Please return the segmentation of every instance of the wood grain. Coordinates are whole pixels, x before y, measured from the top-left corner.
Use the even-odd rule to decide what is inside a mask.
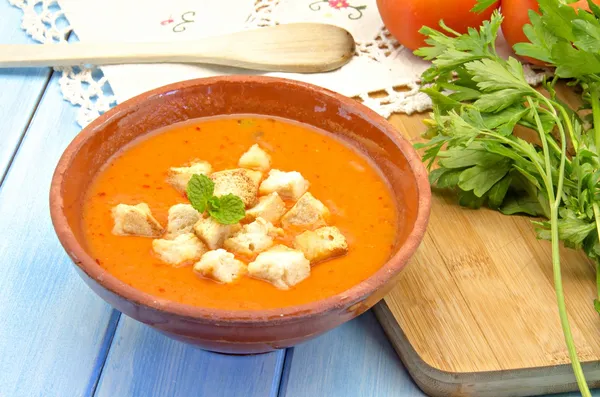
[[[50,70],[37,68],[25,70],[13,69],[0,70],[0,114],[2,118],[0,122],[0,183],[3,178],[6,170],[23,135],[34,111],[50,78]],[[0,41],[17,44],[24,44],[33,42],[20,28],[21,13],[19,9],[12,7],[4,0],[0,4],[0,14],[2,18],[0,25]]]
[[[327,396],[361,397],[370,396],[394,396],[411,397],[424,396],[408,375],[377,322],[372,312],[367,312],[359,317],[313,340],[289,349],[282,379],[282,397]]]
[[[284,357],[284,351],[259,355],[243,356],[234,356],[207,352],[186,344],[172,340],[152,329],[123,315],[118,328],[95,395],[97,397],[158,396],[204,396],[217,397],[242,396],[246,397],[277,396]]]
[[[60,154],[79,129],[74,122],[75,109],[64,104],[58,85],[58,76],[54,75],[35,113],[28,130],[0,189],[0,300],[0,315],[3,319],[0,331],[0,396],[86,396],[92,393],[104,359],[105,348],[116,325],[114,311],[91,291],[76,274],[72,264],[57,240],[50,221],[48,203],[48,189],[53,171]]]
[[[530,217],[506,216],[488,209],[470,210],[458,206],[454,195],[434,191],[430,223],[424,241],[396,287],[375,310],[386,332],[416,381],[427,392],[434,395],[518,396],[577,390],[559,320],[553,281],[550,246],[549,242],[536,240]],[[595,269],[583,253],[562,248],[561,255],[566,302],[580,359],[589,363],[583,367],[592,386],[600,386],[600,320],[593,307],[595,292]],[[401,133],[416,142],[425,129],[421,121],[428,116],[423,114],[410,116],[394,115],[390,120]]]
[[[353,56],[355,45],[353,38],[347,31],[337,26],[319,23],[297,23],[278,25],[239,32],[192,41],[160,42],[145,43],[139,42],[56,44],[44,46],[38,45],[0,45],[0,67],[70,66],[83,64],[104,65],[139,63],[203,63],[230,66],[265,71],[307,73],[323,72],[336,69],[347,63]]]

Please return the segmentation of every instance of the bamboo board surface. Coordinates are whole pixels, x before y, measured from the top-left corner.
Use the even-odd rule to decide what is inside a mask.
[[[559,320],[553,281],[550,242],[537,240],[529,217],[507,216],[487,209],[471,210],[458,206],[456,198],[448,193],[434,191],[430,221],[427,233],[417,253],[404,271],[398,285],[375,309],[378,318],[412,376],[424,391],[431,395],[476,396],[520,396],[572,390],[577,390]],[[597,388],[600,384],[600,320],[593,307],[595,292],[595,269],[582,252],[562,248],[561,253],[564,288],[572,328],[580,359],[588,363],[583,367],[587,377]],[[389,121],[406,137],[416,143],[425,129],[422,121],[427,114],[409,116],[393,115]]]

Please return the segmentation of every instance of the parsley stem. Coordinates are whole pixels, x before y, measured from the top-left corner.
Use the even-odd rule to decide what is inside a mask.
[[[593,118],[594,128],[594,136],[595,140],[596,152],[600,154],[600,100],[599,95],[597,89],[592,88],[590,93],[591,95],[591,101]]]
[[[577,353],[568,317],[564,295],[564,290],[562,280],[559,246],[558,219],[558,211],[561,201],[566,151],[566,140],[564,128],[560,120],[557,120],[557,124],[561,137],[561,147],[562,149],[558,183],[556,193],[552,184],[551,165],[546,137],[539,115],[531,98],[526,99],[532,109],[542,144],[543,148],[546,165],[546,182],[548,199],[551,204],[550,214],[552,257],[553,275],[561,325],[575,377],[580,391],[583,397],[591,397],[591,395]]]
[[[591,205],[593,206],[594,215],[596,226],[596,230],[598,237],[600,243],[600,207],[597,202],[595,202]],[[600,301],[600,262],[597,258],[596,261],[596,278],[597,296],[597,300]]]

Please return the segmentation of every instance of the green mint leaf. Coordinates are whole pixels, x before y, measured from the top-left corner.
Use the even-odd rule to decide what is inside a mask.
[[[221,206],[220,198],[215,196],[213,196],[208,200],[209,212],[211,211],[209,210],[218,211],[219,211]]]
[[[597,312],[600,313],[600,301],[598,299],[594,299],[594,307]]]
[[[245,207],[243,202],[239,197],[232,194],[228,194],[218,198],[214,197],[209,200],[209,206],[208,210],[210,215],[221,224],[228,225],[237,223],[245,217]]]
[[[471,12],[481,13],[491,6],[495,4],[498,0],[477,0],[477,2],[473,8],[472,7]]]
[[[465,191],[471,191],[478,197],[482,197],[487,192],[509,172],[511,167],[510,162],[503,159],[492,165],[486,166],[474,166],[462,172],[459,179],[459,187]]]
[[[206,176],[201,174],[193,174],[186,187],[187,196],[191,204],[198,212],[203,213],[206,209],[208,201],[213,194],[214,190],[214,182]]]

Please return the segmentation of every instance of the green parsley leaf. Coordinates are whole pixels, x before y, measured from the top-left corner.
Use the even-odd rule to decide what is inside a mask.
[[[440,189],[452,189],[457,188],[460,176],[463,170],[462,169],[458,170],[452,169],[445,169],[448,171],[442,174],[438,179],[436,183],[436,187]]]
[[[497,209],[502,204],[510,186],[512,182],[512,176],[509,174],[497,183],[489,190],[488,197],[488,204],[490,208]]]
[[[482,197],[487,192],[511,170],[511,163],[503,158],[501,160],[493,164],[486,166],[474,166],[462,172],[459,179],[459,187],[466,191],[472,190],[477,197]]]
[[[600,301],[598,299],[594,299],[594,307],[597,312],[600,313]]]
[[[214,182],[206,176],[201,174],[193,174],[186,187],[187,196],[191,204],[198,212],[203,213],[206,209],[208,201],[212,196],[214,191]]]
[[[471,12],[481,13],[491,6],[497,2],[497,0],[478,0],[474,7],[471,10]]]
[[[523,214],[527,214],[533,216],[544,216],[545,212],[538,199],[530,196],[518,196],[514,197],[511,197],[504,201],[503,205],[499,209],[502,213],[506,215]]]
[[[557,64],[556,73],[559,77],[566,78],[577,77],[586,74],[600,73],[600,58],[596,54],[576,49],[570,43],[564,42],[559,42],[552,49],[552,58]]]
[[[556,36],[564,38],[570,41],[574,41],[575,37],[573,31],[572,20],[576,18],[576,12],[572,7],[562,4],[556,0],[538,0],[539,6],[543,13],[543,20],[545,25],[549,31],[553,32]]]
[[[496,91],[492,93],[486,93],[474,102],[474,106],[483,112],[498,112],[512,106],[513,104],[524,96],[524,91],[521,89],[508,88],[503,90]]]
[[[596,18],[600,18],[600,7],[597,5],[591,0],[587,0],[588,5],[591,11],[592,11]]]
[[[209,206],[208,211],[211,216],[220,223],[226,225],[235,224],[245,217],[245,207],[243,202],[239,197],[232,194],[228,194],[218,198],[214,197],[209,200]]]
[[[532,24],[527,24],[522,28],[530,43],[516,43],[513,47],[517,55],[526,56],[546,62],[551,62],[551,49],[558,39],[542,24],[542,17],[532,10],[529,10],[529,18]]]

